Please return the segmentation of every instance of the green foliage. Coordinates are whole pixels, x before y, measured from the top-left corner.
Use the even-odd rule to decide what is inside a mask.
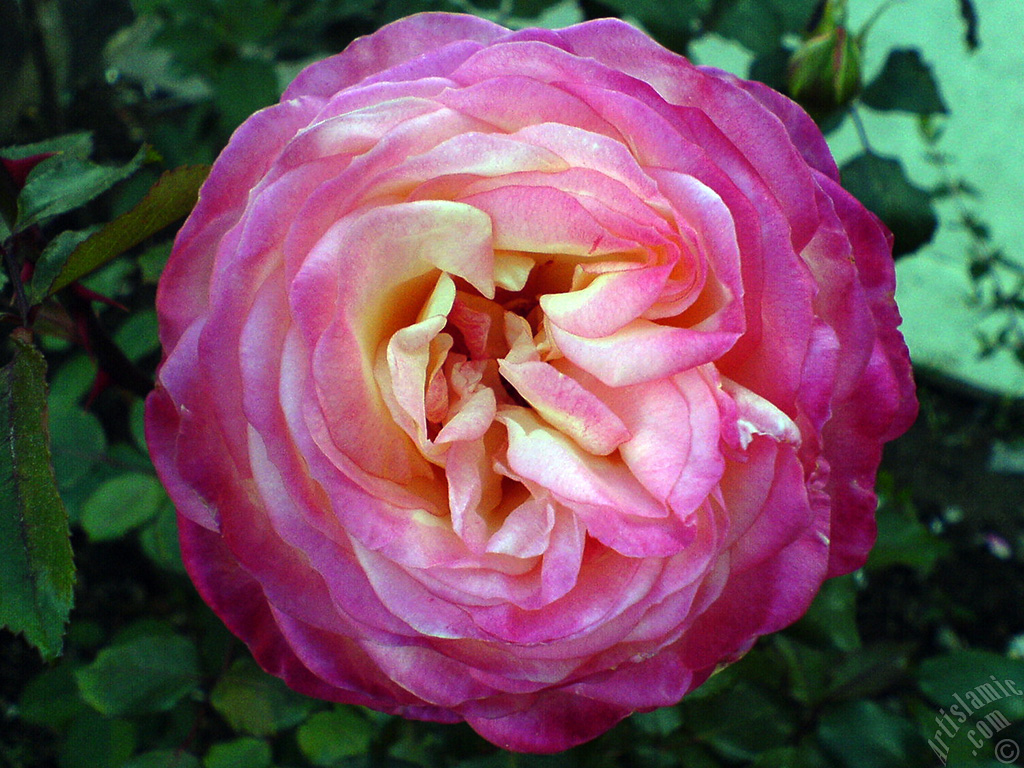
[[[63,664],[44,671],[27,684],[22,692],[19,703],[20,715],[26,722],[59,730],[65,730],[73,720],[86,711],[87,706],[79,694],[72,666],[68,664]]]
[[[608,0],[607,5],[623,15],[635,17],[658,38],[666,41],[678,37],[687,37],[696,22],[704,15],[708,13],[712,5],[711,0],[681,0],[677,2],[665,3],[658,0]]]
[[[62,153],[68,156],[86,159],[91,155],[94,149],[93,133],[89,131],[82,131],[45,139],[40,141],[4,148],[0,152],[0,156],[12,159],[23,159],[45,154],[58,154]]]
[[[99,766],[123,766],[132,754],[137,743],[137,735],[135,725],[127,720],[106,717],[92,710],[87,710],[74,719],[64,738],[60,755],[60,768],[95,768]]]
[[[247,768],[269,768],[272,761],[272,754],[269,744],[264,740],[251,737],[243,737],[232,741],[213,744],[203,761],[204,768],[236,768],[240,766]]]
[[[105,540],[121,537],[127,532],[153,519],[166,501],[166,495],[155,475],[138,472],[131,472],[118,475],[102,483],[86,501],[82,508],[81,525],[93,540]]]
[[[229,63],[217,71],[212,80],[215,91],[215,101],[224,130],[229,132],[249,116],[260,109],[276,101],[281,93],[273,65],[267,61],[248,59],[239,59]]]
[[[791,630],[796,636],[816,645],[832,647],[839,651],[849,652],[857,650],[862,644],[857,627],[854,611],[857,597],[853,576],[844,576],[825,582],[806,614]]]
[[[901,498],[885,497],[887,491],[891,493],[891,478],[883,475],[879,481],[880,494],[884,494],[877,516],[879,539],[877,545],[872,549],[867,566],[868,570],[879,570],[895,565],[905,565],[927,576],[941,559],[949,553],[950,545],[928,529],[918,518],[911,500],[904,494]]]
[[[680,705],[683,721],[696,740],[711,747],[722,757],[735,760],[751,760],[764,751],[783,746],[787,743],[794,732],[794,717],[787,710],[791,704],[761,687],[735,677],[732,685],[707,697],[690,701],[686,700]]]
[[[91,664],[76,671],[75,677],[84,700],[101,714],[115,717],[135,714],[167,711],[195,690],[199,681],[199,673],[197,651],[192,641],[187,638],[174,635],[153,635],[139,637],[104,649]]]
[[[45,378],[46,363],[26,333],[19,331],[11,336],[15,349],[13,360],[0,371],[0,494],[0,625],[21,633],[49,659],[61,653],[64,626],[71,608],[74,573],[66,512],[57,490],[48,442]]]
[[[59,153],[43,161],[32,170],[19,197],[18,214],[12,231],[17,233],[43,221],[75,209],[106,191],[138,170],[147,157],[148,149],[144,147],[139,150],[131,161],[121,166],[109,166],[99,165],[69,152]]]
[[[33,304],[39,304],[52,292],[51,288],[74,252],[87,240],[100,229],[99,225],[82,230],[70,230],[59,233],[44,248],[36,261],[32,280],[26,288],[29,301]]]
[[[840,170],[844,187],[886,223],[895,235],[894,254],[899,256],[914,252],[931,240],[938,225],[938,220],[931,203],[932,194],[916,186],[907,178],[899,159],[880,156],[868,151],[843,164]]]
[[[824,751],[837,760],[838,764],[850,768],[909,768],[928,765],[924,740],[907,720],[871,701],[856,701],[836,708],[823,718],[819,734]]]
[[[775,49],[786,35],[803,32],[819,4],[817,0],[737,0],[736,2],[720,3],[723,9],[712,29],[722,36],[734,39],[756,54],[765,54]]]
[[[82,233],[72,233],[77,241],[71,251],[59,259],[60,269],[51,281],[39,284],[34,278],[33,287],[39,301],[89,274],[173,223],[185,217],[195,204],[198,190],[210,170],[205,166],[187,166],[165,172],[137,205],[97,231]]]
[[[263,672],[249,659],[238,660],[225,674],[219,678],[211,693],[210,702],[235,731],[256,736],[268,736],[301,723],[308,715],[312,707],[312,702],[288,689],[282,681]]]
[[[203,768],[199,759],[189,753],[178,750],[155,750],[143,753],[136,756],[123,765],[123,768]],[[232,764],[238,768],[250,768],[247,763],[240,762]]]
[[[873,108],[884,111],[897,110],[922,115],[948,112],[931,71],[916,49],[891,51],[881,72],[866,88],[862,96],[863,103]]]
[[[316,713],[298,728],[297,736],[299,745],[304,755],[316,766],[333,766],[345,758],[365,753],[374,736],[374,729],[369,721],[359,715],[351,708],[339,708],[333,710]]]
[[[920,666],[917,679],[923,693],[936,705],[947,708],[956,702],[955,696],[975,709],[982,710],[992,703],[1010,720],[1024,720],[1024,659],[1011,659],[996,653],[980,650],[961,650],[927,659]]]

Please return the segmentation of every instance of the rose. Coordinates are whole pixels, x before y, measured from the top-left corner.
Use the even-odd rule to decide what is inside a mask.
[[[159,287],[158,307],[165,358],[146,412],[152,458],[178,509],[184,562],[204,598],[268,670],[302,693],[422,719],[466,722],[508,750],[552,752],[591,739],[631,712],[672,704],[764,635],[801,617],[823,580],[861,566],[874,537],[874,480],[882,444],[905,430],[916,412],[907,354],[899,334],[889,233],[837,184],[837,170],[819,131],[797,106],[766,87],[692,65],[618,20],[597,21],[560,30],[508,30],[471,16],[419,15],[395,23],[302,72],[276,105],[253,116],[231,137],[177,240]]]

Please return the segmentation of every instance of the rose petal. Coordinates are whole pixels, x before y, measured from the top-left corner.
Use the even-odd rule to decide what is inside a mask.
[[[607,385],[614,387],[633,385],[664,378],[713,361],[727,352],[739,336],[736,332],[714,331],[707,332],[693,328],[681,328],[657,324],[644,319],[636,319],[609,336],[595,339],[587,338],[567,332],[554,323],[549,323],[547,328],[558,348],[569,360]]]
[[[572,439],[588,453],[603,456],[609,454],[630,437],[630,433],[620,419],[598,398],[584,388],[580,383],[546,363],[538,361],[517,363],[500,360],[499,369],[503,377],[547,422]]]
[[[508,429],[508,466],[516,476],[546,490],[576,513],[585,524],[589,533],[607,546],[627,556],[663,556],[680,551],[692,538],[693,532],[689,525],[673,516],[666,505],[657,502],[622,465],[605,458],[583,454],[565,437],[543,426],[530,412],[520,408],[510,408],[499,413],[498,418]]]

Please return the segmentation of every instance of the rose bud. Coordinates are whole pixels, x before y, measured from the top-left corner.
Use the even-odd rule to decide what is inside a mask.
[[[851,35],[846,26],[845,0],[827,0],[824,4],[823,15],[815,30],[794,52],[789,64],[787,79],[788,92],[820,119],[845,106],[859,94],[862,86],[861,55],[862,42],[859,35]]]

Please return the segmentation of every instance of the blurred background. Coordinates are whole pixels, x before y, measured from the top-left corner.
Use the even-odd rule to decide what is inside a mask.
[[[242,120],[275,100],[301,67],[398,18],[423,10],[469,11],[509,26],[562,26],[601,16],[621,16],[692,60],[766,82],[801,102],[824,129],[849,188],[896,233],[898,297],[920,387],[921,415],[911,432],[888,447],[880,476],[879,541],[865,569],[828,583],[804,620],[769,638],[674,707],[632,717],[600,739],[556,757],[502,753],[464,727],[408,722],[366,710],[305,699],[263,673],[198,598],[180,564],[172,509],[152,470],[142,438],[142,398],[159,358],[153,296],[175,229],[165,226],[83,280],[85,289],[47,310],[48,418],[58,489],[69,514],[77,580],[63,654],[48,661],[22,637],[0,629],[0,768],[204,768],[588,766],[843,768],[1024,765],[1024,214],[1024,45],[1024,4],[1017,0],[675,0],[452,0],[0,0],[0,156],[12,162],[57,147],[80,156],[83,171],[106,181],[47,225],[49,230],[87,231],[137,206],[164,170],[191,167],[198,179]],[[0,278],[4,301],[16,299],[7,278]]]

